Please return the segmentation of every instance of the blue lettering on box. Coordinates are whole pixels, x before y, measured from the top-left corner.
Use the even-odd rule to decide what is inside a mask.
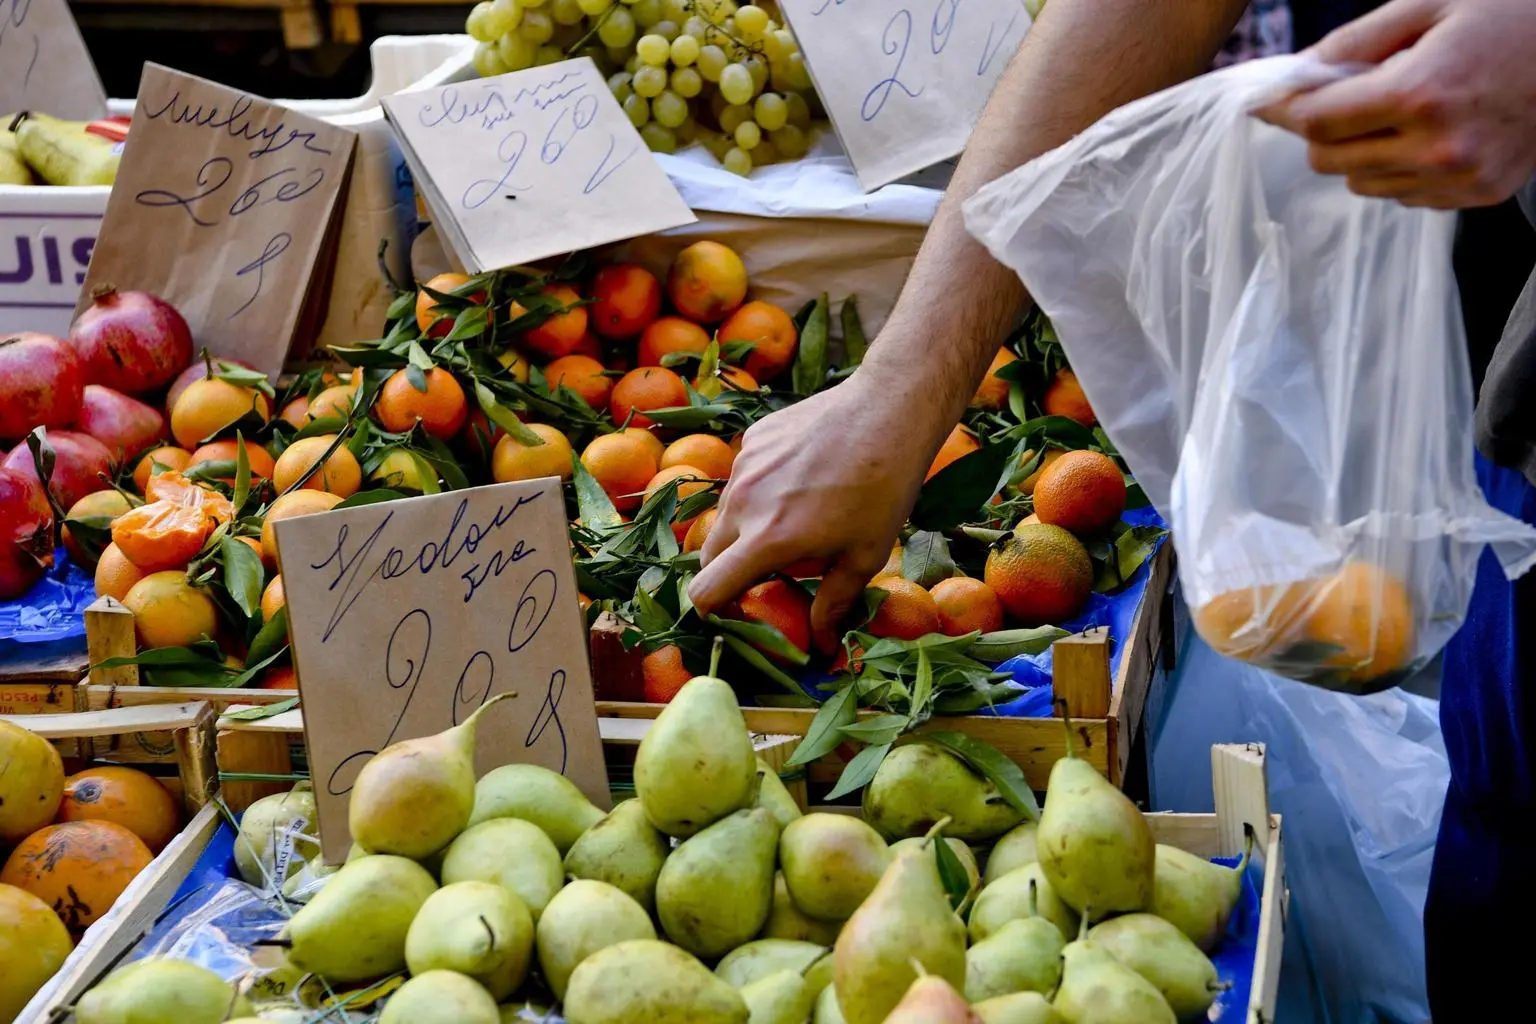
[[[0,324],[6,322],[8,310],[74,310],[101,221],[101,215],[94,213],[30,213],[0,212]]]

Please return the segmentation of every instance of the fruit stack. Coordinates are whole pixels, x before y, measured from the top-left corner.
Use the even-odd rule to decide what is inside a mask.
[[[0,185],[109,186],[114,182],[130,118],[114,117],[92,122],[62,121],[37,112],[0,116]]]

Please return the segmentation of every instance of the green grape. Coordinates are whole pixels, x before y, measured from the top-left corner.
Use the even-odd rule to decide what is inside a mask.
[[[640,135],[652,152],[673,153],[677,147],[677,140],[672,130],[657,123],[649,123],[640,128]]]
[[[548,0],[517,0],[525,9],[538,8],[543,6],[550,1]]]
[[[749,69],[742,64],[732,64],[725,67],[719,76],[719,90],[726,100],[733,105],[745,104],[751,101],[755,91],[752,75]]]
[[[497,30],[497,35],[503,35],[516,29],[520,22],[524,11],[524,5],[518,0],[492,0],[492,15],[490,29]]]
[[[637,42],[635,48],[636,54],[644,64],[660,67],[665,67],[669,60],[671,47],[669,42],[663,37],[653,34],[648,34],[641,37]]]
[[[627,97],[633,94],[631,73],[621,71],[608,78],[607,83],[616,100],[622,104]]]
[[[706,21],[719,24],[734,13],[736,6],[731,0],[693,0],[693,10],[702,16]]]
[[[709,24],[702,18],[697,16],[690,16],[682,23],[682,34],[693,38],[702,44],[710,28]]]
[[[671,90],[683,98],[688,99],[698,96],[702,92],[703,80],[697,69],[690,67],[682,67],[674,70],[671,76],[670,83]]]
[[[738,9],[734,17],[736,34],[745,41],[754,42],[763,38],[768,29],[770,21],[768,13],[762,8],[749,4]]]
[[[749,72],[753,87],[754,94],[762,90],[769,80],[769,69],[767,63],[760,58],[755,56],[745,58],[741,63]]]
[[[670,90],[665,90],[653,99],[652,114],[657,123],[669,129],[679,127],[689,116],[689,107],[685,98]]]
[[[613,4],[614,0],[577,0],[578,4],[585,15],[595,18],[601,15]]]
[[[788,92],[784,97],[787,109],[789,123],[803,130],[809,128],[812,120],[810,108],[804,96],[797,92]]]
[[[651,27],[651,33],[664,36],[669,42],[674,42],[681,37],[681,31],[677,22],[669,20],[662,20]]]
[[[632,124],[637,128],[643,127],[650,119],[650,109],[647,100],[638,95],[631,95],[623,101],[622,106],[624,112]]]
[[[501,59],[509,71],[523,70],[532,66],[538,46],[517,31],[503,36],[498,43],[498,51]]]
[[[779,155],[783,158],[790,160],[797,159],[805,155],[808,150],[808,141],[804,132],[795,125],[791,124],[771,133],[769,137]]]
[[[638,26],[643,29],[649,30],[663,20],[660,0],[637,0],[631,7],[631,12]]]
[[[488,0],[475,4],[466,18],[465,29],[470,37],[480,43],[490,43],[499,38],[500,33],[488,31],[488,23],[491,18],[492,5]]]
[[[683,122],[674,129],[674,133],[680,146],[689,145],[698,139],[700,130],[697,121],[690,115]]]
[[[636,32],[636,23],[627,8],[620,7],[611,11],[598,29],[598,37],[606,47],[627,47],[633,42]]]
[[[700,73],[705,81],[714,82],[719,82],[727,65],[726,55],[720,47],[708,45],[701,47],[697,60],[697,65]]]
[[[764,131],[773,131],[781,128],[788,122],[788,105],[781,95],[773,93],[764,93],[757,97],[754,106],[754,119]]]
[[[634,73],[632,81],[632,88],[636,94],[647,99],[657,97],[668,85],[668,75],[662,68],[646,64],[639,67]]]
[[[499,54],[496,44],[483,42],[477,45],[472,61],[475,71],[482,77],[490,77],[507,73],[508,69]]]
[[[722,131],[729,135],[733,135],[741,124],[751,119],[752,111],[750,106],[742,105],[728,105],[718,114],[717,119]]]
[[[727,171],[745,177],[749,175],[752,169],[752,160],[748,153],[739,148],[733,147],[726,152],[722,159],[722,163]]]
[[[784,29],[779,29],[767,34],[763,40],[763,50],[771,64],[775,64],[787,58],[790,54],[798,51],[798,44],[791,32]]]
[[[703,36],[703,42],[725,48],[735,48],[735,43],[724,29],[715,23],[707,23]]]
[[[580,24],[584,16],[578,0],[552,0],[550,10],[551,16],[557,25],[564,26],[575,26]]]
[[[661,8],[665,19],[681,24],[690,15],[690,0],[661,0]]]
[[[700,128],[698,132],[698,141],[718,160],[723,160],[726,153],[734,148],[734,142],[731,137],[708,129]]]
[[[812,88],[812,81],[802,53],[797,52],[789,57],[787,63],[787,76],[791,91],[804,91]]]
[[[560,62],[566,59],[564,52],[558,46],[548,45],[543,45],[536,50],[534,66],[545,66]]]
[[[541,9],[531,9],[525,11],[521,26],[518,31],[520,35],[537,45],[547,44],[552,38],[554,33],[554,22],[549,12]]]
[[[757,146],[761,142],[762,136],[761,129],[755,121],[747,120],[737,126],[734,132],[734,137],[737,147],[743,150],[749,151]]]
[[[749,151],[755,168],[776,162],[780,159],[777,149],[768,138],[763,138],[756,147]]]
[[[698,58],[701,47],[697,39],[691,36],[683,35],[672,41],[669,52],[670,62],[680,68],[693,64]]]

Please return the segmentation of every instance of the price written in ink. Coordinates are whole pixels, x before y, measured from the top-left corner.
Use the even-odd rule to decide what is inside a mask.
[[[0,101],[0,113],[36,109],[56,117],[83,120],[101,117],[106,111],[106,96],[89,54],[65,0],[0,0]]]

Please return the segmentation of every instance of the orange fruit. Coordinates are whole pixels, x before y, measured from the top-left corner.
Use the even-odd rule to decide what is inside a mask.
[[[1010,382],[997,376],[997,372],[1004,367],[1018,360],[1018,356],[1004,346],[999,349],[988,368],[986,375],[978,386],[969,403],[971,407],[992,410],[1000,410],[1007,405],[1011,386]]]
[[[665,704],[670,702],[676,694],[693,676],[683,662],[681,649],[675,645],[666,645],[646,655],[642,660],[643,694],[645,702]]]
[[[355,493],[360,488],[362,480],[361,468],[356,458],[344,444],[338,446],[327,456],[327,450],[336,442],[338,434],[323,434],[295,441],[277,459],[272,475],[273,483],[280,493],[292,490],[312,467],[319,466],[302,484],[302,488],[325,491],[345,498]]]
[[[925,477],[925,482],[931,479],[948,466],[962,457],[980,449],[980,445],[974,436],[963,425],[957,424],[945,440],[930,466]]]
[[[732,342],[749,342],[753,347],[745,358],[745,369],[756,381],[772,380],[787,370],[794,361],[798,340],[798,334],[791,317],[778,307],[766,302],[754,301],[741,306],[719,327],[717,336],[722,346]]]
[[[412,384],[407,369],[398,370],[386,380],[375,402],[374,413],[380,424],[390,432],[405,433],[419,422],[429,435],[445,441],[450,440],[462,429],[469,415],[464,390],[451,373],[440,367],[434,367],[424,373],[426,390],[421,392]]]
[[[638,426],[630,426],[621,431],[624,435],[635,437],[641,440],[647,449],[651,452],[659,467],[660,461],[664,454],[665,447],[663,443],[650,428]]]
[[[1416,644],[1414,606],[1407,589],[1401,580],[1371,563],[1355,561],[1347,563],[1340,571],[1307,589],[1301,639],[1339,649],[1325,657],[1325,665],[1344,670],[1351,683],[1367,683],[1411,664]]]
[[[107,821],[125,827],[140,839],[153,852],[158,853],[175,837],[180,827],[180,813],[177,800],[157,779],[134,768],[104,765],[87,769],[67,778],[58,818],[60,822],[85,821]]]
[[[1209,646],[1224,655],[1246,661],[1258,661],[1267,659],[1300,637],[1300,615],[1310,590],[1318,581],[1305,581],[1300,583],[1234,589],[1220,594],[1194,611],[1193,621],[1197,631]]]
[[[960,636],[976,630],[985,633],[1002,629],[1004,615],[1001,601],[983,581],[966,577],[953,577],[939,582],[930,591],[938,610],[940,632],[948,636]]]
[[[529,424],[528,428],[544,441],[542,445],[526,447],[509,434],[502,435],[492,455],[492,474],[497,483],[552,477],[568,480],[573,472],[573,449],[565,435],[554,427],[543,424]]]
[[[281,574],[275,574],[266,586],[261,596],[260,605],[263,621],[270,621],[286,604],[284,587]]]
[[[47,903],[70,931],[79,933],[106,913],[133,879],[154,859],[151,851],[141,839],[124,826],[108,821],[73,821],[49,826],[30,835],[16,846],[0,871],[0,884],[21,888]]]
[[[660,468],[665,469],[679,465],[693,466],[702,471],[705,476],[712,479],[728,479],[735,456],[728,443],[716,436],[705,434],[690,434],[676,440],[666,447],[660,459]]]
[[[177,400],[171,412],[171,433],[179,446],[190,451],[232,424],[253,413],[265,423],[270,409],[266,396],[255,389],[238,386],[216,378],[207,378],[191,383]]]
[[[73,942],[67,929],[50,907],[35,895],[13,886],[0,885],[0,961],[7,967],[4,976],[0,978],[0,1020],[18,1020],[25,1005],[62,967],[73,948]]]
[[[381,461],[369,475],[368,479],[385,488],[416,493],[427,493],[429,478],[434,484],[437,479],[435,470],[422,459],[405,450],[396,449],[387,453]]]
[[[589,356],[573,354],[556,359],[544,367],[544,374],[551,394],[563,385],[576,394],[594,410],[603,410],[607,408],[613,384],[612,379],[604,375],[604,368],[601,362]]]
[[[435,313],[438,301],[424,290],[418,290],[415,312],[418,328],[429,338],[443,337],[451,331],[455,316]],[[443,273],[432,278],[425,284],[438,292],[450,293],[469,282],[470,277],[457,273]],[[484,303],[486,296],[481,292],[470,296],[470,302]]]
[[[261,546],[264,563],[270,568],[277,566],[274,524],[283,519],[329,511],[342,500],[340,496],[327,492],[307,489],[279,495],[268,508],[264,517],[261,533]]]
[[[644,491],[643,500],[649,500],[665,486],[675,480],[680,482],[676,491],[676,500],[679,505],[690,496],[710,489],[712,485],[707,482],[707,475],[696,467],[685,465],[676,465],[659,471],[648,483]],[[684,520],[673,519],[672,528],[676,538],[681,544],[685,539],[686,535],[697,516]]]
[[[644,490],[658,471],[658,463],[649,442],[627,432],[598,436],[591,441],[581,455],[582,464],[609,496],[617,509],[628,512],[641,504]]]
[[[597,338],[589,331],[580,340],[570,354],[575,355],[583,355],[601,362],[604,358],[603,347]],[[620,368],[615,364],[614,369]],[[623,369],[629,368],[626,364]]]
[[[310,420],[309,411],[310,401],[307,396],[301,395],[285,404],[279,412],[278,418],[297,429],[302,428]]]
[[[74,503],[66,513],[66,520],[108,519],[107,525],[132,507],[128,499],[119,491],[108,488],[84,496]],[[62,542],[72,560],[83,566],[89,566],[92,561],[87,551],[73,538],[66,521],[61,530]]]
[[[160,571],[149,574],[132,586],[122,602],[135,616],[135,625],[141,647],[148,648],[186,646],[198,640],[215,636],[218,624],[216,605],[204,590],[193,586],[182,571]]]
[[[718,323],[741,305],[746,296],[748,284],[746,269],[740,257],[726,245],[706,240],[691,244],[679,253],[670,267],[666,285],[667,294],[675,309],[688,318],[704,324]]]
[[[614,386],[610,401],[610,412],[615,423],[644,427],[652,426],[655,422],[641,414],[652,410],[684,406],[689,402],[686,387],[681,377],[669,369],[658,367],[641,367],[627,373]]]
[[[556,358],[571,354],[587,333],[588,313],[586,306],[580,306],[581,297],[571,286],[560,284],[549,284],[542,289],[542,293],[558,301],[565,310],[552,316],[539,325],[525,332],[522,341],[525,347],[548,358]]]
[[[159,500],[136,508],[118,517],[112,524],[112,541],[126,558],[144,573],[158,573],[165,570],[184,568],[198,553],[217,523],[202,508],[169,500]]]
[[[655,320],[644,329],[636,350],[636,366],[662,366],[662,357],[675,353],[688,353],[702,355],[706,350],[711,339],[709,334],[705,329],[690,321],[676,316],[666,316]]]
[[[648,270],[635,264],[618,264],[601,268],[594,277],[591,288],[593,302],[589,310],[588,321],[593,332],[606,338],[617,339],[633,337],[646,328],[658,315],[662,299],[660,282]]]
[[[779,630],[791,644],[802,651],[810,652],[811,628],[810,614],[812,598],[799,586],[777,578],[755,585],[744,592],[737,601],[742,616],[745,620],[771,626]]]
[[[230,439],[216,441],[203,445],[192,452],[189,467],[208,462],[236,462],[238,458],[237,441]],[[253,441],[245,441],[244,446],[252,481],[271,478],[274,470],[274,460],[265,448]],[[236,477],[232,474],[226,478],[219,478],[221,482],[233,485]]]
[[[1068,452],[1064,449],[1058,448],[1046,448],[1039,467],[1018,485],[1018,490],[1025,495],[1032,495],[1041,476],[1047,468]],[[1021,466],[1031,461],[1034,457],[1034,449],[1025,450],[1019,461]]]
[[[145,453],[140,459],[133,473],[133,480],[136,488],[141,494],[145,492],[156,463],[165,469],[181,472],[191,465],[191,454],[188,450],[173,446],[162,446]]]
[[[939,612],[933,596],[921,586],[898,575],[881,575],[872,580],[870,586],[884,590],[887,595],[863,631],[875,636],[911,640],[939,631]]]
[[[521,383],[528,383],[530,376],[530,365],[527,359],[513,348],[509,347],[497,356],[498,363],[506,370],[513,379]]]
[[[1034,510],[1041,523],[1060,526],[1075,533],[1093,533],[1104,529],[1116,522],[1124,511],[1127,492],[1123,474],[1114,460],[1099,452],[1082,450],[1066,453],[1041,472],[1033,488]]]
[[[146,575],[125,556],[114,542],[105,547],[95,569],[95,591],[98,597],[109,596],[119,601],[123,600],[131,587]]]
[[[255,688],[264,689],[299,690],[299,683],[295,668],[291,665],[281,665],[270,667],[262,673]]]
[[[179,472],[167,471],[152,476],[145,489],[145,497],[149,502],[166,501],[200,509],[217,522],[225,522],[234,518],[234,508],[232,502],[209,485],[189,480]]]
[[[1057,623],[1071,618],[1081,610],[1092,591],[1093,567],[1087,552],[1077,538],[1061,527],[1047,524],[1020,525],[1001,545],[991,550],[985,564],[984,581],[1000,600],[1007,613],[1025,625]]]
[[[685,552],[693,552],[701,550],[718,516],[718,506],[714,506],[702,513],[692,521],[684,536],[681,549]]]
[[[327,388],[316,395],[313,401],[309,402],[305,422],[333,418],[345,421],[351,417],[357,388],[350,385],[340,385]]]
[[[744,369],[726,365],[721,365],[719,369],[720,376],[728,386],[736,390],[752,392],[758,390],[760,385],[756,379]],[[736,447],[739,451],[739,445],[732,445]]]
[[[0,721],[0,848],[23,838],[52,821],[62,798],[65,777],[61,758],[56,748],[46,739],[16,724]]]
[[[1064,416],[1090,428],[1097,425],[1097,419],[1075,374],[1071,370],[1063,369],[1058,371],[1042,397],[1042,409],[1048,415]]]

